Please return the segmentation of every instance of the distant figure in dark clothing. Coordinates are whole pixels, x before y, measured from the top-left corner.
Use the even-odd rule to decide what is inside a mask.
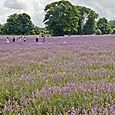
[[[42,35],[43,39],[43,42],[45,42],[45,37],[46,36]]]
[[[12,42],[15,42],[15,39],[14,36]]]
[[[26,37],[24,37],[24,42],[26,42]]]
[[[36,42],[38,42],[38,37],[36,37]]]

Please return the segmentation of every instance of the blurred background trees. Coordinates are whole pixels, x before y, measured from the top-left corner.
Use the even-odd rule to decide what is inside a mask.
[[[13,35],[11,34],[18,35],[26,35],[31,34],[33,29],[34,29],[34,26],[31,20],[31,17],[27,14],[26,13],[20,14],[15,14],[17,13],[14,14],[9,16],[7,20],[7,22],[4,27],[4,33],[9,34]]]
[[[52,3],[47,5],[45,8],[46,15],[45,16],[44,22],[46,25],[46,26],[48,29],[52,34],[53,35],[57,36],[67,34],[75,34],[77,33],[78,25],[78,19],[79,13],[76,9],[75,6],[73,6],[69,1],[65,1],[63,0],[58,2],[54,2]]]
[[[46,12],[45,17],[43,21],[45,25],[46,26],[42,28],[35,25],[33,23],[31,20],[31,18],[28,14],[24,13],[20,14],[16,14],[16,13],[9,16],[6,23],[4,24],[0,24],[0,35],[4,34],[13,35],[52,35],[56,36],[69,35],[86,35],[95,34],[99,35],[104,34],[115,34],[115,20],[111,20],[109,21],[105,18],[99,18],[98,20],[99,15],[93,10],[84,6],[76,6],[74,5],[70,2],[66,0],[59,0],[61,1],[54,2],[50,4],[46,5],[46,6],[44,10]]]
[[[57,35],[72,34],[82,35],[83,34],[93,34],[95,31],[95,20],[98,16],[98,14],[94,11],[89,8],[88,8],[81,6],[76,6],[72,5],[69,1],[62,0],[58,2],[54,2],[52,3],[47,5],[45,8],[46,15],[45,16],[44,22],[49,30],[53,35]]]
[[[115,20],[111,20],[108,22],[110,27],[111,27],[112,31],[112,32],[110,33],[115,34]]]
[[[4,34],[3,30],[4,28],[4,26],[0,24],[0,35]]]
[[[93,34],[95,31],[95,19],[98,18],[98,14],[96,12],[89,8],[81,6],[76,6],[76,10],[78,10],[80,14],[78,18],[79,18],[78,25],[78,30],[77,34],[79,35],[88,34]]]
[[[111,32],[111,28],[106,18],[100,18],[97,23],[97,29],[100,29],[103,35],[104,34],[110,34]]]
[[[95,20],[98,16],[98,14],[94,11],[90,9],[89,10],[89,11],[86,23],[85,24],[83,30],[83,34],[90,35],[90,34],[94,34],[95,33],[95,29],[96,25],[95,24]]]

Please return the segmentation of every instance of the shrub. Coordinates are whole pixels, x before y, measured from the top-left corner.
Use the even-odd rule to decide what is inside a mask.
[[[95,32],[96,35],[101,35],[102,33],[100,29],[97,29]]]
[[[115,28],[112,29],[112,34],[115,34]]]

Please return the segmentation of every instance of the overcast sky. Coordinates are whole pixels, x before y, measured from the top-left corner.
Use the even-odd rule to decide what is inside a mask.
[[[30,15],[34,24],[40,27],[43,27],[44,26],[43,21],[45,14],[44,9],[46,5],[50,3],[56,1],[60,1],[58,0],[0,0],[0,22],[1,24],[5,23],[9,15],[13,14],[14,13],[22,13],[24,12]],[[93,9],[98,13],[100,17],[105,17],[110,20],[110,19],[114,19],[115,21],[115,0],[68,0],[70,1],[75,5],[81,5],[86,6]]]

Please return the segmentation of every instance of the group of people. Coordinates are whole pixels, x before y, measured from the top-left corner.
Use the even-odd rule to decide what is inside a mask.
[[[23,40],[22,37],[20,37],[18,38],[19,42],[25,41],[24,42],[26,41],[26,37],[25,36]],[[10,40],[8,36],[6,39],[6,43],[10,43]],[[16,38],[14,37],[13,36],[12,42],[16,42]]]
[[[45,42],[45,36],[42,35],[43,41],[41,42]],[[36,42],[39,42],[39,37],[37,35],[36,40]]]
[[[18,40],[20,42],[26,42],[26,37],[19,37]],[[10,40],[8,36],[6,39],[6,43],[10,43]],[[16,42],[16,38],[14,37],[13,36],[12,42]],[[36,42],[39,42],[39,37],[37,35],[36,40]],[[43,40],[42,42],[45,42],[45,36],[42,36]]]

